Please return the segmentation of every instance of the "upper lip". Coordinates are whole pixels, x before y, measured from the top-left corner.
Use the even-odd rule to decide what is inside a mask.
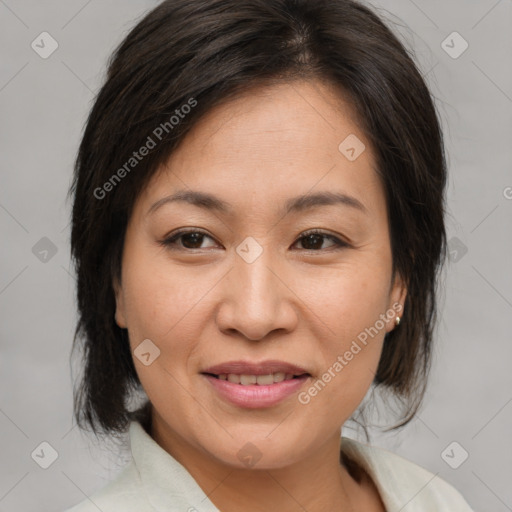
[[[256,375],[267,375],[279,372],[296,375],[310,374],[307,370],[302,367],[284,361],[276,360],[266,360],[258,363],[240,360],[238,361],[231,361],[212,366],[202,371],[202,373],[207,373],[217,375],[223,374]]]

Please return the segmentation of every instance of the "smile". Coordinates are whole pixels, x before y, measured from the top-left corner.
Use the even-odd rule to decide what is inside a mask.
[[[246,386],[249,385],[260,385],[258,386],[270,385],[300,377],[289,373],[287,374],[283,372],[276,372],[276,373],[264,375],[234,374],[234,373],[214,375],[213,373],[212,376],[217,378],[234,384],[238,384]]]
[[[298,392],[311,375],[307,374],[298,375],[286,374],[281,372],[267,375],[226,374],[214,375],[207,373],[202,374],[206,379],[217,396],[233,405],[249,409],[257,409],[275,406],[292,395]]]

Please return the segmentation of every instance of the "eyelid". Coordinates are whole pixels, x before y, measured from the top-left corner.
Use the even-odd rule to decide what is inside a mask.
[[[215,238],[205,231],[199,228],[182,228],[184,229],[179,229],[163,237],[158,243],[165,247],[170,248],[178,240],[180,236],[191,233],[197,233],[201,234],[210,238],[218,243]],[[203,249],[189,249],[181,247],[177,250],[194,251],[205,250]]]
[[[314,252],[318,253],[322,252],[350,247],[351,245],[344,239],[339,235],[334,234],[322,229],[318,228],[312,228],[301,233],[294,243],[293,246],[301,239],[310,235],[315,234],[321,235],[329,239],[334,242],[334,247],[326,249],[315,250],[311,249],[303,249],[303,251]]]
[[[340,236],[333,234],[328,231],[318,228],[313,228],[300,233],[292,245],[294,245],[303,238],[313,234],[321,235],[329,239],[334,242],[334,248],[316,250],[312,249],[302,249],[303,251],[314,252],[322,252],[335,249],[340,249],[350,247],[350,244]],[[198,233],[208,237],[217,242],[215,238],[201,228],[183,228],[172,232],[159,241],[159,244],[167,248],[171,248],[181,236],[190,233]],[[178,246],[178,250],[182,250],[188,252],[195,252],[205,250],[200,248],[196,249],[190,249]]]

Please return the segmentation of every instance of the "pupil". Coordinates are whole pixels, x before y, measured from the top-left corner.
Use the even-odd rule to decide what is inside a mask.
[[[201,233],[193,233],[186,233],[182,235],[182,243],[184,247],[189,248],[200,248],[202,239],[205,236]],[[311,234],[302,238],[302,244],[305,249],[320,249],[322,245],[324,235],[318,234]]]
[[[200,248],[201,244],[202,238],[204,235],[200,233],[187,233],[181,236],[183,236],[183,245],[187,248]],[[192,247],[190,247],[190,240],[191,242]],[[195,245],[193,244],[197,244],[197,246]]]
[[[317,234],[310,234],[303,238],[303,246],[305,245],[307,250],[308,249],[316,249],[321,248],[323,239],[323,235]],[[320,242],[319,244],[314,242]]]

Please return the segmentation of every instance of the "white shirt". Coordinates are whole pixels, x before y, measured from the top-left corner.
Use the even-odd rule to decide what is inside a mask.
[[[132,421],[129,430],[132,458],[117,477],[88,498],[64,512],[220,512],[208,498],[193,478],[181,464],[152,439],[139,422]],[[421,467],[387,450],[358,442],[342,436],[342,449],[353,459],[365,468],[378,489],[387,512],[473,512],[461,495],[445,481]]]

